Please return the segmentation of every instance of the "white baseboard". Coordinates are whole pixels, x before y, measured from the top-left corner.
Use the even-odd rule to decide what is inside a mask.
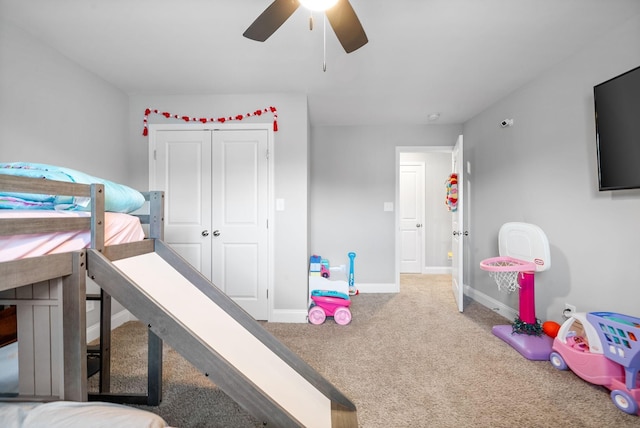
[[[511,322],[516,319],[519,315],[517,311],[501,302],[500,302],[489,296],[472,288],[465,284],[465,295],[477,302],[497,313],[507,319]]]
[[[306,310],[273,310],[271,314],[271,318],[270,322],[289,323],[308,323],[307,317],[308,313]]]
[[[129,321],[138,320],[130,312],[126,310],[121,311],[112,315],[111,322],[111,326],[112,330],[116,328]],[[100,326],[99,322],[87,327],[87,342],[90,342],[99,338],[100,336]]]
[[[399,289],[397,285],[393,283],[371,283],[367,284],[365,283],[356,283],[355,285],[359,293],[398,293]]]
[[[452,268],[450,267],[444,266],[438,267],[432,266],[428,266],[430,267],[424,267],[422,273],[425,274],[452,274]]]

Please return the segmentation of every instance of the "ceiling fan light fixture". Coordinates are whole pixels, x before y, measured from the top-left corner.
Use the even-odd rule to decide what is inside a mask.
[[[302,5],[308,9],[315,11],[324,11],[334,6],[339,0],[299,0]]]
[[[349,0],[273,0],[271,4],[262,12],[243,34],[244,37],[257,41],[264,42],[302,5],[306,8],[316,9],[324,11],[324,16],[331,26],[335,34],[346,53],[351,53],[368,43],[368,39],[358,17]]]

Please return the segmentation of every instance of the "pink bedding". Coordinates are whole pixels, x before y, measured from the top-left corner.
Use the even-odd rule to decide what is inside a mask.
[[[0,262],[57,253],[67,252],[87,248],[90,244],[90,230],[44,234],[31,234],[8,236],[0,236]],[[144,240],[144,233],[138,218],[127,214],[105,212],[105,245],[111,245]],[[31,218],[54,217],[89,217],[91,213],[75,211],[62,211],[0,210],[0,222],[4,218]]]

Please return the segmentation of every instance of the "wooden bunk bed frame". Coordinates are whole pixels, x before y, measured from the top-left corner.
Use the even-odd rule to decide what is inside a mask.
[[[102,290],[99,295],[86,295],[87,261],[87,250],[71,252],[34,257],[0,263],[0,305],[15,305],[17,314],[19,369],[19,394],[0,396],[0,401],[48,401],[59,400],[82,401],[105,401],[132,404],[158,405],[161,401],[162,351],[162,340],[149,330],[148,379],[148,394],[111,394],[110,389],[111,297]],[[149,225],[149,239],[128,244],[104,247],[105,205],[103,184],[88,185],[0,174],[0,190],[7,192],[65,195],[91,198],[91,216],[83,218],[0,219],[0,236],[33,233],[47,233],[80,230],[91,230],[91,248],[106,254],[115,259],[149,251],[149,246],[153,247],[153,238],[163,238],[163,214],[164,204],[162,191],[142,193],[149,202],[149,215],[139,215],[141,223]],[[86,299],[100,301],[100,344],[88,350],[86,340]],[[88,374],[87,363],[88,354],[99,361],[99,393],[89,393],[87,385]]]

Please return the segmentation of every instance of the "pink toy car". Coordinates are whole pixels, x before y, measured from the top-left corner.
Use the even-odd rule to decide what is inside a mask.
[[[640,400],[640,386],[638,378],[638,370],[640,366],[640,319],[608,312],[576,313],[561,326],[553,342],[550,363],[559,370],[570,369],[581,378],[590,383],[603,386],[611,390],[611,398],[616,407],[629,414],[639,414]]]
[[[309,310],[308,315],[309,322],[316,325],[324,323],[327,316],[332,316],[337,324],[342,325],[346,325],[350,323],[352,318],[351,312],[349,308],[351,301],[348,296],[344,295],[348,298],[336,296],[344,294],[342,293],[313,290],[311,297],[313,302]]]

